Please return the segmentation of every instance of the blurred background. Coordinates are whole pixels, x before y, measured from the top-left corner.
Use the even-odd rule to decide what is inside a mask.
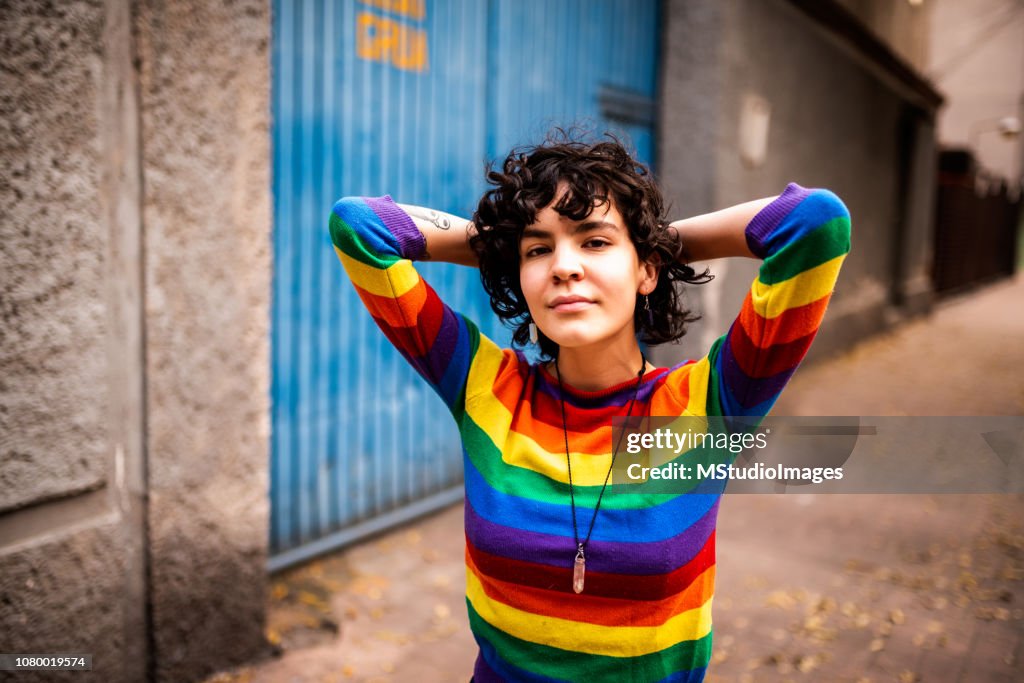
[[[374,327],[330,248],[326,216],[339,196],[391,194],[396,200],[469,216],[484,188],[484,165],[562,125],[617,133],[650,165],[678,219],[781,192],[788,181],[835,191],[852,211],[853,245],[814,348],[774,412],[795,415],[1024,415],[1021,196],[1024,173],[1024,2],[1018,0],[271,0],[209,1],[25,0],[0,3],[0,206],[0,652],[94,654],[93,673],[21,673],[10,680],[199,681],[468,680],[475,652],[463,604],[461,456],[448,413]],[[1024,505],[1019,496],[801,496],[729,496],[720,515],[714,656],[709,681],[1022,681]],[[660,366],[700,357],[733,320],[758,264],[710,262],[715,281],[686,293],[703,317],[680,344],[654,350]],[[421,270],[444,298],[506,344],[472,269],[425,263]]]

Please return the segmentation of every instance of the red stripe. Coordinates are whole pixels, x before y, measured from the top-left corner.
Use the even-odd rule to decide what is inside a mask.
[[[381,329],[392,344],[405,351],[414,358],[422,358],[427,356],[443,322],[444,305],[433,290],[421,280],[403,296],[397,299],[376,295],[356,286],[357,292]]]
[[[757,340],[757,346],[764,348],[777,344],[788,343],[814,333],[823,319],[831,294],[826,295],[815,301],[804,305],[788,309],[774,318],[765,318],[754,308],[751,295],[748,291],[739,315],[737,321],[751,339]]]
[[[735,359],[745,375],[753,379],[770,377],[796,367],[805,355],[814,338],[814,333],[785,344],[781,344],[771,347],[770,351],[756,345],[741,326],[733,326],[730,338],[730,345]]]
[[[517,412],[513,419],[510,431],[520,434],[527,435],[545,450],[552,453],[564,453],[565,439],[560,414],[557,424],[551,424],[539,419],[527,408]],[[583,419],[570,420],[567,431],[572,450],[583,454],[606,455],[612,451],[612,431],[610,423],[586,432],[579,432],[572,428],[574,421],[584,426]]]
[[[467,570],[477,576],[488,598],[525,612],[573,621],[608,626],[659,626],[678,614],[701,607],[713,594],[715,571],[714,565],[707,568],[682,592],[668,595],[656,601],[640,602],[596,595],[592,588],[592,571],[585,574],[585,590],[581,594],[560,590],[548,590],[495,579],[484,574],[475,564],[467,548],[466,558]]]
[[[404,327],[409,326],[409,321],[416,321],[430,293],[421,279],[401,297],[394,297],[375,294],[357,285],[354,287],[367,308],[375,317],[385,320],[390,327]]]

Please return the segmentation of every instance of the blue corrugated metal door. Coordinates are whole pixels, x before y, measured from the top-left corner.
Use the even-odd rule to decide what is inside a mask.
[[[326,225],[330,205],[340,196],[390,194],[398,200],[468,216],[484,189],[483,160],[503,155],[512,144],[537,141],[549,127],[577,122],[596,130],[611,128],[629,135],[641,159],[651,160],[659,10],[655,0],[442,0],[276,1],[273,8],[274,279],[272,329],[271,570],[283,567],[454,500],[461,496],[461,458],[456,432],[442,403],[414,374],[375,327],[347,280],[330,246]],[[486,334],[507,344],[509,333],[496,322],[472,268],[421,263],[421,271],[446,301],[476,320]]]

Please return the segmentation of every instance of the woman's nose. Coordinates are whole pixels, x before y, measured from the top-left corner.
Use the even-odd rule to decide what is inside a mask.
[[[580,256],[576,249],[567,246],[555,248],[552,264],[552,276],[557,280],[581,279],[583,275],[583,270]]]

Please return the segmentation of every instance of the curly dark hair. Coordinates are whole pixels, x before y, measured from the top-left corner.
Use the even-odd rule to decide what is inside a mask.
[[[650,346],[677,340],[684,336],[686,324],[701,317],[684,308],[681,293],[674,283],[702,284],[714,278],[707,269],[700,274],[687,264],[683,247],[668,229],[662,195],[645,165],[635,160],[618,138],[608,133],[596,142],[587,143],[558,128],[542,144],[515,148],[508,155],[499,171],[489,164],[486,176],[488,183],[495,186],[483,195],[471,220],[479,228],[469,241],[478,258],[482,283],[495,313],[514,330],[513,343],[522,348],[528,343],[530,314],[519,282],[519,243],[525,227],[533,223],[538,211],[553,202],[559,183],[565,183],[568,189],[553,209],[574,221],[584,220],[594,208],[612,200],[623,217],[640,259],[658,266],[657,286],[649,295],[650,322],[638,294],[634,322],[639,339]],[[558,345],[540,333],[539,344],[543,357],[557,357]]]

